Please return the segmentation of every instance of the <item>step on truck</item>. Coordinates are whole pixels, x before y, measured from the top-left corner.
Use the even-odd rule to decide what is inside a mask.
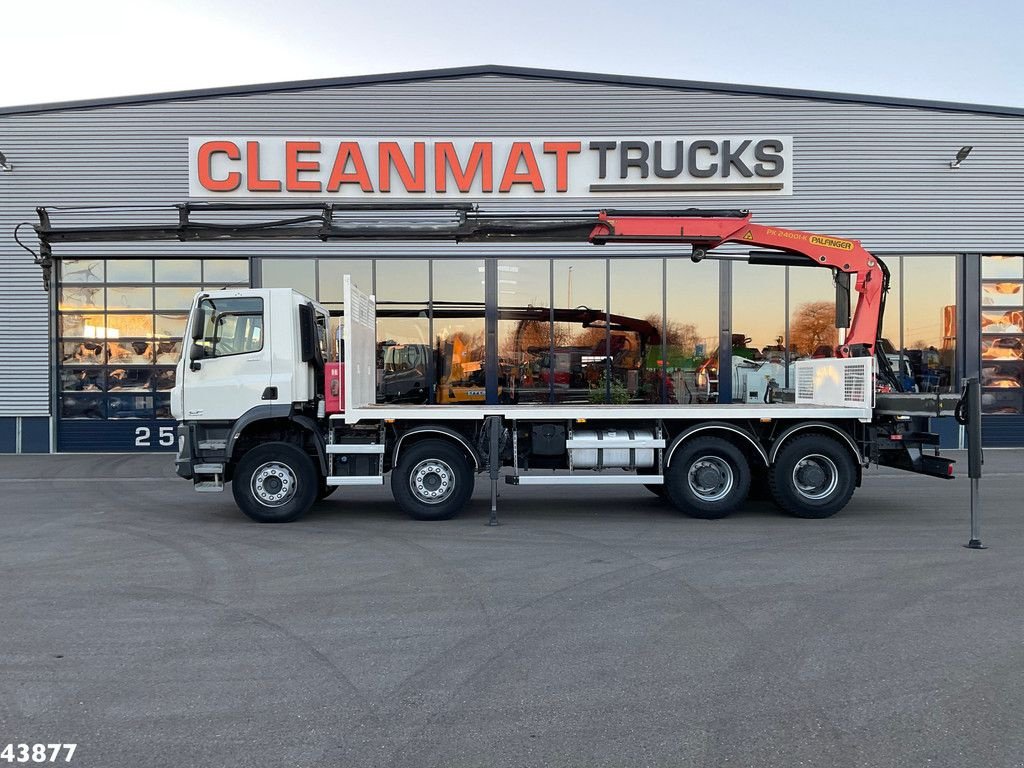
[[[743,505],[753,485],[765,487],[782,510],[803,518],[827,518],[847,505],[870,462],[942,478],[953,477],[953,462],[938,455],[938,437],[921,428],[927,417],[954,413],[958,396],[905,393],[878,344],[888,280],[886,265],[852,240],[756,224],[748,212],[694,209],[534,215],[488,215],[469,205],[395,205],[382,217],[366,205],[188,203],[177,206],[176,225],[54,226],[48,209],[39,209],[40,264],[47,280],[56,243],[132,240],[211,240],[234,238],[523,240],[585,240],[595,245],[618,243],[680,244],[679,253],[697,261],[728,242],[758,249],[747,254],[750,262],[832,269],[837,287],[836,324],[846,335],[830,357],[796,361],[791,392],[768,386],[739,402],[692,404],[522,404],[496,401],[447,404],[378,402],[375,298],[345,276],[342,334],[334,341],[327,308],[293,290],[260,288],[201,292],[194,298],[172,396],[172,412],[178,423],[177,473],[201,492],[221,492],[229,483],[240,510],[258,522],[291,522],[340,487],[389,485],[396,503],[415,520],[448,520],[466,506],[481,473],[490,479],[493,519],[498,479],[512,485],[639,485],[659,495],[685,514],[704,519],[723,518]],[[292,217],[258,222],[252,213],[286,207]],[[247,214],[233,223],[197,221],[197,214],[221,215]],[[859,295],[850,319],[851,288]]]

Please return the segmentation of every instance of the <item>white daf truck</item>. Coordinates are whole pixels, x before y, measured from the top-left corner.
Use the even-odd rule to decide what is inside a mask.
[[[756,402],[657,404],[378,403],[375,299],[345,277],[342,345],[331,343],[328,309],[290,289],[245,289],[199,293],[193,302],[172,396],[172,413],[178,421],[177,473],[201,491],[222,491],[228,483],[242,512],[259,522],[289,522],[339,487],[389,484],[396,503],[416,520],[443,520],[457,514],[469,502],[478,474],[488,473],[494,515],[498,479],[513,485],[642,485],[664,497],[682,512],[698,518],[722,518],[745,503],[754,478],[764,480],[779,507],[805,519],[829,517],[847,505],[869,461],[941,478],[953,477],[953,462],[930,450],[939,438],[918,428],[923,417],[952,413],[958,397],[903,393],[877,344],[888,280],[886,267],[855,241],[755,224],[746,211],[601,211],[597,215],[516,217],[485,215],[470,207],[447,206],[456,213],[450,226],[433,215],[414,223],[334,221],[338,205],[313,206],[321,213],[268,223],[204,224],[188,218],[195,210],[264,210],[269,206],[189,205],[179,206],[179,226],[54,227],[40,208],[40,264],[48,270],[52,243],[136,239],[196,240],[241,237],[495,239],[500,238],[585,239],[596,245],[615,242],[687,244],[695,261],[725,242],[771,248],[777,255],[750,254],[751,262],[829,267],[837,277],[837,325],[847,330],[833,357],[796,362],[794,392],[781,403],[767,393]],[[849,320],[850,285],[859,293],[855,315]]]

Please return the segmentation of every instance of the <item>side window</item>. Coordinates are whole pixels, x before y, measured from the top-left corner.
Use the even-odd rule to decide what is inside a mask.
[[[203,312],[204,328],[203,336],[197,343],[204,347],[208,358],[223,357],[260,351],[263,345],[263,301],[258,298],[231,298],[227,299],[204,299],[200,305]]]

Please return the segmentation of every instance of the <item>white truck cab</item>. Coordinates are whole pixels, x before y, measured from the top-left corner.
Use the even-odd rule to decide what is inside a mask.
[[[306,307],[312,312],[317,334],[316,342],[322,359],[327,357],[328,310],[292,289],[245,289],[198,293],[193,302],[186,335],[192,342],[179,359],[171,401],[172,414],[178,421],[237,419],[252,407],[269,404],[308,403],[314,399],[317,380],[314,368],[302,355],[301,323],[297,322],[301,308]]]
[[[286,437],[304,446],[322,431],[315,428],[315,420],[323,415],[323,372],[328,354],[329,312],[322,306],[292,289],[239,289],[197,293],[193,301],[186,331],[187,346],[177,364],[176,384],[171,393],[171,411],[179,423],[178,474],[195,480],[197,490],[221,490],[225,481],[231,479],[231,457],[243,446],[238,442],[244,438],[251,442]],[[295,425],[302,424],[307,434],[299,435]],[[191,460],[201,454],[201,462]]]

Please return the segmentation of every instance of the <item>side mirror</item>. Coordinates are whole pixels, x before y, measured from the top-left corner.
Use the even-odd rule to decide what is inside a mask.
[[[193,343],[190,347],[189,353],[190,363],[190,370],[195,371],[199,370],[201,367],[200,361],[206,357],[206,348],[197,343]]]
[[[190,321],[191,339],[196,342],[203,337],[205,321],[205,313],[200,304],[192,310]]]

